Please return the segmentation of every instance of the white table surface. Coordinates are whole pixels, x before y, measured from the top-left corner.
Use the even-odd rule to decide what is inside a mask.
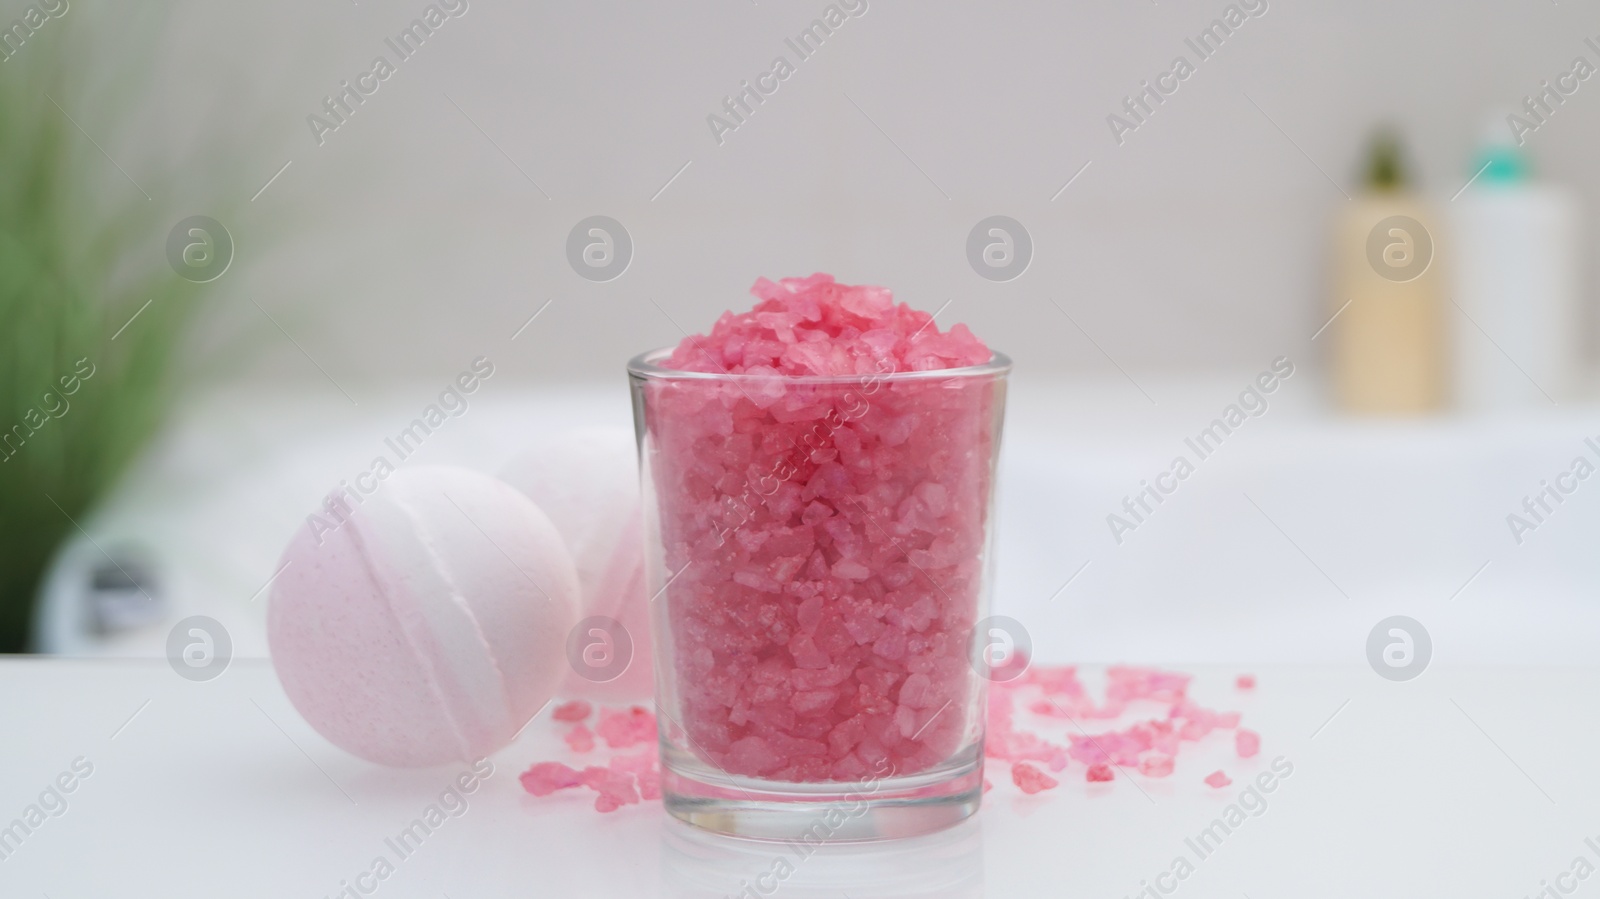
[[[1588,669],[1447,667],[1437,662],[1416,681],[1391,684],[1366,669],[1280,666],[1255,669],[1260,685],[1252,694],[1235,690],[1236,669],[1196,668],[1192,696],[1215,709],[1238,709],[1264,740],[1260,757],[1240,762],[1225,734],[1187,745],[1173,777],[1088,785],[1075,762],[1055,790],[1029,798],[1013,788],[1003,766],[990,767],[995,786],[975,819],[944,834],[897,843],[830,847],[803,861],[775,894],[785,897],[954,896],[1134,896],[1179,856],[1195,857],[1186,845],[1270,760],[1283,755],[1294,767],[1260,816],[1247,820],[1172,893],[1186,897],[1520,897],[1533,895],[1581,856],[1600,865],[1600,775],[1595,750],[1600,672]],[[435,799],[462,766],[402,772],[368,765],[327,744],[298,718],[263,660],[237,660],[219,679],[201,684],[179,679],[163,660],[0,659],[0,827],[81,757],[94,766],[59,817],[47,818],[0,867],[0,897],[331,897],[387,850],[385,842]],[[735,896],[744,881],[772,868],[783,846],[698,836],[650,802],[604,816],[592,811],[587,790],[541,801],[523,793],[516,776],[535,760],[572,761],[547,711],[493,760],[494,769],[460,817],[449,819],[373,893],[388,898]],[[1235,786],[1213,791],[1200,778],[1220,766],[1233,773]],[[1600,880],[1590,879],[1575,895],[1600,894]]]

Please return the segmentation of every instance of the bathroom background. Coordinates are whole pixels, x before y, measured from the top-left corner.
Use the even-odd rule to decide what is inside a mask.
[[[623,362],[746,304],[753,279],[829,271],[967,325],[1017,361],[1002,464],[996,609],[1026,623],[1038,656],[1056,661],[1315,661],[1362,666],[1372,624],[1405,613],[1429,629],[1437,663],[1590,660],[1598,511],[1575,460],[1595,461],[1595,198],[1600,10],[1585,2],[1412,4],[1125,0],[1064,5],[733,0],[686,5],[367,2],[232,4],[11,1],[0,10],[4,99],[8,161],[20,160],[0,226],[13,245],[44,246],[76,280],[74,314],[24,288],[22,254],[3,254],[6,428],[85,358],[94,370],[60,416],[44,407],[0,468],[7,532],[7,648],[85,655],[161,655],[171,622],[198,613],[225,623],[239,657],[263,656],[264,595],[283,545],[329,491],[361,474],[457,374],[486,358],[494,376],[405,463],[460,463],[494,473],[529,443],[581,425],[630,426]],[[1439,314],[1366,333],[1349,288],[1371,260],[1342,237],[1373,181],[1373,139],[1386,126],[1436,254],[1426,272],[1391,295]],[[1419,364],[1439,381],[1411,411],[1367,414],[1406,389],[1382,377],[1357,402],[1334,391],[1343,374]],[[1135,498],[1182,456],[1196,469],[1158,505]],[[1187,444],[1238,402],[1248,414],[1203,456]],[[603,229],[618,268],[583,263],[592,226]],[[1541,198],[1484,212],[1484,198],[1537,185]],[[1270,395],[1241,400],[1262,371],[1292,368]],[[1540,117],[1523,106],[1555,84],[1562,102]],[[46,183],[60,222],[31,215]],[[997,215],[1006,245],[984,262]],[[210,243],[184,258],[196,226]]]

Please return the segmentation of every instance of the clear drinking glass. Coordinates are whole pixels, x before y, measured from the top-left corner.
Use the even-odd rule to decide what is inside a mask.
[[[708,830],[749,837],[803,841],[880,839],[926,832],[956,823],[976,811],[981,797],[986,678],[974,653],[974,628],[986,614],[992,577],[994,475],[1010,360],[997,352],[987,364],[953,369],[803,377],[688,372],[660,367],[671,350],[657,350],[631,360],[629,370],[640,455],[665,804],[672,815]]]

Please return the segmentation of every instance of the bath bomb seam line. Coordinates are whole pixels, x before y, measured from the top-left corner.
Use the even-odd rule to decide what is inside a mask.
[[[394,591],[382,568],[373,557],[373,550],[357,521],[353,517],[349,522],[351,537],[359,559],[373,585],[399,626],[400,632],[422,671],[430,692],[444,717],[450,723],[450,729],[462,758],[470,757],[471,752],[467,737],[448,698],[435,664],[430,654],[421,645],[421,637],[411,616],[403,613],[394,598]],[[412,517],[402,504],[397,503],[410,522]]]
[[[445,584],[451,604],[463,614],[482,653],[474,657],[487,664],[497,701],[493,703],[503,714],[501,720],[491,723],[481,718],[476,722],[487,726],[490,733],[503,733],[516,724],[506,677],[482,624],[461,589],[446,556],[439,552],[432,530],[426,526],[425,516],[401,497],[396,497],[396,501],[412,526],[412,530],[427,557],[433,562],[432,569],[437,572]],[[547,603],[553,601],[547,592],[513,560],[507,558],[508,562],[530,581]],[[448,493],[440,492],[465,517],[466,513]],[[450,673],[457,675],[457,682],[464,681],[459,668],[450,665]],[[494,540],[485,532],[481,535],[494,546]],[[478,711],[488,714],[488,708],[477,707]],[[468,760],[476,755],[475,751],[462,759]],[[469,517],[468,521],[477,530],[477,525]]]

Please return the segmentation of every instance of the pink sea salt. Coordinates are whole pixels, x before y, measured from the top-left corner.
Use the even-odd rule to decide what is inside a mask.
[[[677,707],[670,710],[685,747],[729,773],[795,781],[846,780],[889,766],[900,775],[922,771],[946,761],[974,737],[973,676],[966,656],[978,606],[993,463],[994,382],[986,379],[892,379],[890,374],[966,367],[988,362],[992,353],[961,324],[942,332],[928,314],[895,302],[883,288],[843,285],[822,274],[755,284],[753,311],[721,316],[709,334],[686,338],[661,365],[666,368],[741,377],[721,379],[665,379],[647,382],[645,412],[665,565],[676,574],[664,593]],[[1017,739],[1010,754],[1049,754],[1048,748]]]
[[[536,763],[518,777],[526,791],[537,797],[546,797],[557,791],[586,786],[596,794],[594,809],[603,813],[615,811],[623,806],[661,799],[661,783],[658,752],[653,745],[646,750],[614,755],[605,766],[593,765],[577,770],[557,762]]]
[[[1011,773],[1014,784],[1026,794],[1035,794],[1044,790],[1051,789],[1059,785],[1059,781],[1027,762],[1018,762],[1012,766]]]
[[[575,753],[586,753],[592,751],[595,746],[594,734],[584,725],[580,723],[571,729],[564,737],[565,742]]]
[[[1256,684],[1256,678],[1250,674],[1241,674],[1236,680],[1236,687],[1241,690],[1251,690],[1255,688]]]
[[[557,721],[572,722],[582,721],[588,717],[592,710],[590,703],[583,700],[571,700],[556,707],[552,713],[552,718]]]
[[[1026,713],[1052,719],[1096,718],[1107,706],[1096,704],[1070,667],[1030,665],[1024,658],[1021,677],[990,685],[985,753],[989,758],[1011,763],[1013,783],[1025,792],[1036,792],[1059,784],[1041,766],[1058,773],[1067,766],[1070,757],[1084,761],[1086,781],[1113,781],[1118,764],[1153,779],[1171,776],[1180,747],[1191,741],[1179,738],[1179,730],[1190,721],[1202,721],[1212,730],[1238,727],[1239,713],[1210,711],[1187,699],[1187,675],[1128,667],[1107,685],[1116,684],[1125,709],[1140,703],[1166,705],[1166,715],[1093,735],[1080,731],[1066,735],[1071,747],[1057,745],[1018,725],[1018,706],[1023,697],[1049,697],[1025,702]],[[596,791],[596,809],[610,813],[630,803],[629,783],[640,801],[655,801],[661,798],[661,771],[656,746],[612,754],[605,766],[619,777],[601,777],[588,769],[578,771],[554,761],[535,765],[520,777],[526,790],[537,797],[582,785]],[[606,727],[622,742],[653,740],[654,716],[637,708],[604,710],[600,720],[612,722]],[[1253,731],[1237,728],[1233,737],[1241,758],[1258,754],[1260,737]],[[1233,783],[1223,771],[1216,771],[1204,780],[1217,789]],[[825,671],[805,683],[820,686],[837,676]],[[761,751],[761,743],[746,743],[741,751]],[[993,790],[993,782],[984,779],[983,792]]]
[[[1171,721],[1153,720],[1134,724],[1124,730],[1115,730],[1093,736],[1074,734],[1069,735],[1071,757],[1087,764],[1109,761],[1118,765],[1135,765],[1144,753],[1154,750],[1169,755],[1177,753],[1178,739]]]
[[[624,805],[637,804],[640,800],[634,777],[628,773],[614,770],[608,767],[588,766],[579,774],[582,784],[592,789],[598,794],[595,803],[596,810],[602,812],[614,811]]]
[[[1013,708],[1015,687],[1004,683],[991,684],[987,715],[986,740],[984,750],[987,757],[1013,762],[1026,760],[1046,762],[1053,771],[1059,771],[1066,766],[1068,756],[1065,748],[1051,743],[1030,732],[1015,729]]]
[[[627,748],[642,743],[653,742],[657,735],[657,725],[654,715],[642,707],[634,706],[622,711],[603,709],[600,714],[600,719],[595,731],[611,748]]]
[[[579,772],[563,764],[555,762],[545,762],[535,764],[519,776],[519,780],[526,791],[537,797],[547,796],[556,791],[577,786],[584,783]]]
[[[634,754],[619,755],[610,760],[609,767],[616,771],[633,775],[642,800],[656,800],[661,798],[659,759],[657,751],[653,748]]]
[[[1168,776],[1172,774],[1174,767],[1174,760],[1172,756],[1156,753],[1142,758],[1139,763],[1139,771],[1146,776],[1157,778]]]
[[[1214,712],[1185,699],[1172,706],[1169,715],[1174,721],[1182,721],[1179,732],[1180,738],[1186,740],[1199,740],[1216,729],[1231,729],[1237,727],[1242,715],[1237,712]]]
[[[747,314],[723,313],[709,335],[685,338],[666,362],[668,368],[713,373],[774,373],[782,376],[882,373],[881,362],[894,362],[897,370],[932,370],[980,364],[989,360],[991,351],[961,323],[941,333],[928,313],[894,302],[890,290],[879,287],[838,284],[831,275],[819,273],[806,278],[785,278],[776,283],[761,277],[750,291],[761,301]]]

